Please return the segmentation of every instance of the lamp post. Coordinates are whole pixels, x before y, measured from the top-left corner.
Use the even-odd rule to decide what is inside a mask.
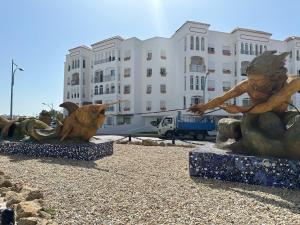
[[[13,91],[14,81],[14,77],[16,70],[25,71],[21,68],[19,68],[17,64],[16,65],[12,59],[11,76],[11,94],[10,109],[10,119],[14,118],[13,117]]]
[[[205,76],[204,78],[203,93],[203,99],[204,103],[203,101],[204,105],[206,102],[205,98],[206,90],[206,84],[207,76],[211,73],[208,71]]]

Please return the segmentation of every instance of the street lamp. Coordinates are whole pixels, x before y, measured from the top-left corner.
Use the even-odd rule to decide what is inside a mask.
[[[207,78],[210,73],[209,71],[208,71],[205,76],[204,81],[204,83],[203,87],[204,85],[203,90],[203,97],[204,105],[206,103],[205,99],[206,89],[206,82]]]
[[[13,91],[14,81],[14,77],[16,70],[25,71],[21,68],[19,68],[17,64],[16,65],[12,59],[12,63],[11,78],[11,94],[10,109],[10,119],[14,118],[13,117]]]

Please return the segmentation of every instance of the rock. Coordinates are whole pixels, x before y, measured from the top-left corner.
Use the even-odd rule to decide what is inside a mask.
[[[222,118],[224,119],[220,119],[218,123],[218,129],[217,142],[224,142],[228,140],[229,139],[233,139],[237,140],[241,138],[241,129],[240,127],[241,121],[236,119],[230,118]]]
[[[17,224],[20,225],[37,225],[38,223],[38,218],[34,217],[28,217],[26,218],[21,218],[19,219]]]
[[[27,197],[26,198],[27,201],[31,201],[37,199],[42,199],[43,197],[43,193],[39,190],[34,190],[29,192]]]
[[[4,187],[9,188],[7,187],[12,187],[12,185],[11,181],[10,181],[4,177],[1,177],[0,180],[0,187]]]
[[[17,183],[13,184],[13,186],[11,188],[11,190],[17,192],[21,192],[21,191],[23,188],[23,184],[21,183]]]
[[[9,190],[10,192],[10,188],[4,187],[2,187],[1,186],[0,191],[1,196],[5,195]]]
[[[50,214],[46,212],[41,210],[39,213],[39,216],[42,218],[47,219],[51,219],[52,218],[51,214]]]
[[[0,171],[0,175],[4,175],[4,172],[2,171]]]
[[[13,204],[17,204],[24,200],[24,198],[18,193],[12,191],[8,191],[5,196],[6,205],[7,207],[11,207]]]
[[[16,214],[17,212],[17,218],[30,217],[34,217],[38,216],[38,214],[42,207],[41,206],[39,201],[35,200],[34,201],[30,201],[20,202],[17,206]]]

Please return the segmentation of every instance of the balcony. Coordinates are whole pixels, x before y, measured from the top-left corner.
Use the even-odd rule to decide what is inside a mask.
[[[146,111],[151,111],[151,107],[149,105],[147,108],[146,106]]]
[[[167,110],[165,106],[161,106],[160,109],[160,111],[166,111]]]
[[[208,72],[213,73],[215,72],[215,69],[208,69]]]
[[[71,85],[79,85],[79,80],[72,80],[71,83]]]
[[[129,61],[131,57],[129,56],[125,57],[124,56],[124,61]]]
[[[211,91],[215,91],[215,87],[208,87],[208,89],[206,90]]]
[[[190,64],[190,72],[198,72],[205,73],[206,69],[206,66],[204,65]]]
[[[231,56],[231,51],[229,50],[224,50],[222,51],[223,55],[227,56]]]
[[[125,107],[124,106],[123,111],[128,112],[126,111],[130,111],[130,107]]]
[[[166,60],[168,58],[165,56],[161,56],[161,59]]]
[[[300,57],[296,57],[296,60],[299,61],[300,61]]]

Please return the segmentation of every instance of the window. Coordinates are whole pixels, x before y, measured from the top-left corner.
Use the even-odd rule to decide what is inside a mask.
[[[196,50],[200,50],[200,42],[199,44],[200,40],[199,42],[199,37],[197,35],[196,40]]]
[[[161,84],[160,87],[160,92],[163,94],[167,93],[166,92],[166,84]]]
[[[68,77],[67,80],[67,85],[70,85],[70,77]]]
[[[152,58],[152,51],[148,51],[147,54],[147,61],[150,61]]]
[[[297,49],[296,54],[296,60],[299,61],[300,61],[299,49],[298,51]]]
[[[290,59],[292,59],[292,51],[290,51],[289,56]]]
[[[99,94],[102,95],[103,93],[103,85],[100,85],[99,88]]]
[[[205,77],[203,76],[201,76],[201,90],[204,90],[205,84]]]
[[[131,69],[130,68],[126,68],[125,70],[124,68],[124,78],[130,77]]]
[[[196,76],[195,79],[195,90],[199,90],[199,76]]]
[[[258,46],[259,45],[255,44],[255,55],[258,55]]]
[[[71,84],[72,85],[79,85],[79,73],[74,73],[73,75],[72,73]]]
[[[247,107],[247,106],[251,106],[251,99],[249,98],[244,98],[242,101],[242,106]]]
[[[162,100],[160,102],[160,109],[161,111],[165,111],[167,109],[166,106],[166,101]]]
[[[113,82],[111,85],[110,93],[113,94],[115,93],[115,84]]]
[[[130,85],[125,85],[124,88],[124,94],[130,94]]]
[[[148,68],[147,71],[147,77],[151,77],[152,75],[152,68]]]
[[[184,73],[186,73],[186,65],[187,65],[186,61],[186,57],[184,57]]]
[[[124,61],[126,61],[130,60],[131,56],[131,51],[130,50],[126,50],[124,53]]]
[[[166,58],[167,60],[166,51],[165,50],[161,50],[161,59],[165,60]]]
[[[190,90],[193,90],[194,88],[194,79],[192,75],[190,77]]]
[[[229,81],[223,81],[223,91],[226,92],[230,90],[231,88],[231,82]]]
[[[69,64],[68,66],[68,70],[69,72],[71,68]]]
[[[83,58],[83,68],[85,68],[85,60]]]
[[[118,125],[127,124],[131,124],[131,116],[120,116],[118,117],[117,118],[117,123]]]
[[[208,80],[208,86],[207,90],[210,91],[215,91],[215,81],[213,80]]]
[[[123,104],[123,111],[130,111],[130,101],[125,101]]]
[[[167,74],[166,69],[167,68],[161,67],[160,69],[160,73],[162,77],[166,77]]]
[[[230,46],[223,46],[222,52],[224,54],[222,55],[229,56],[231,55],[231,51]]]
[[[262,54],[263,49],[262,45],[260,45],[259,54]]]
[[[264,51],[267,51],[267,47],[268,46],[264,45]]]
[[[152,90],[152,85],[147,85],[146,90],[146,94],[151,94]]]
[[[70,99],[70,92],[67,92],[67,99]]]
[[[215,49],[213,44],[208,44],[208,53],[211,54],[215,54]]]
[[[251,42],[250,45],[250,55],[253,55],[254,54],[253,50],[253,46]]]
[[[184,76],[184,91],[186,91],[186,82],[187,84],[186,80],[186,76]]]
[[[151,107],[152,103],[151,101],[147,101],[146,104],[146,111],[151,111]]]
[[[186,109],[186,98],[187,97],[183,96],[183,108]]]
[[[184,51],[186,51],[187,47],[187,37],[185,37],[184,40]]]
[[[94,95],[98,95],[99,94],[98,91],[98,86],[96,85],[94,89]]]
[[[249,54],[248,43],[246,43],[245,46],[245,54]]]
[[[230,63],[229,63],[223,63],[223,73],[226,74],[231,74],[231,68],[232,70],[231,65]]]
[[[199,72],[203,73],[207,70],[206,69],[204,62],[204,59],[202,57],[198,56],[193,56],[191,57],[190,72]]]
[[[105,87],[105,94],[109,94],[109,84],[106,84]]]
[[[245,52],[244,47],[244,43],[242,41],[241,46],[241,54],[244,54]]]
[[[190,49],[193,50],[194,48],[194,36],[191,36],[190,39]]]
[[[298,68],[297,73],[297,75],[300,75],[300,70]]]
[[[192,96],[191,99],[191,105],[199,104],[204,103],[204,100],[202,96]]]
[[[213,73],[215,72],[215,63],[211,61],[208,61],[208,72]]]
[[[205,40],[202,36],[201,41],[201,51],[205,51]]]
[[[246,72],[247,66],[251,63],[248,61],[242,61],[241,64],[241,76],[247,76]]]

